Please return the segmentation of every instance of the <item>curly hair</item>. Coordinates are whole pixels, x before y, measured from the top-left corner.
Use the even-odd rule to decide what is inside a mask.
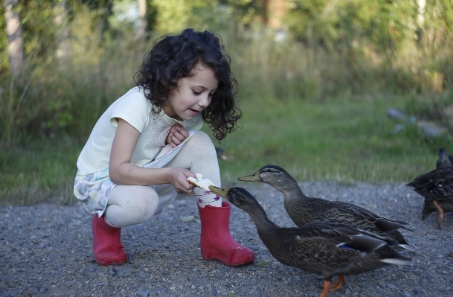
[[[151,51],[145,57],[139,70],[134,76],[136,86],[144,89],[145,96],[154,106],[153,113],[159,113],[166,99],[177,86],[177,82],[181,78],[193,75],[192,71],[200,62],[211,68],[219,82],[218,87],[212,98],[210,105],[202,112],[203,121],[211,126],[215,138],[219,141],[224,139],[228,133],[233,132],[237,127],[236,123],[242,116],[242,112],[235,104],[235,98],[237,91],[237,82],[230,69],[231,59],[225,52],[222,38],[211,31],[197,32],[190,28],[177,35],[166,35],[157,39]]]

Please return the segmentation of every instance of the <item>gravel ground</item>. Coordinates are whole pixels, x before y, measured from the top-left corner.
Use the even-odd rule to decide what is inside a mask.
[[[256,263],[241,267],[228,267],[217,261],[206,261],[201,258],[199,247],[200,226],[197,208],[193,197],[178,196],[172,205],[160,215],[155,217],[145,224],[122,229],[122,240],[130,259],[128,264],[119,266],[101,267],[96,264],[92,255],[91,215],[79,204],[68,206],[45,204],[29,207],[16,207],[4,206],[0,207],[0,296],[243,296],[320,296],[322,282],[320,276],[281,264],[274,259],[259,239],[255,227],[247,213],[233,206],[230,226],[235,239],[256,252]],[[414,232],[402,230],[409,243],[418,250],[414,253],[404,253],[412,258],[412,266],[388,266],[366,273],[346,277],[346,283],[340,290],[329,293],[329,297],[350,296],[452,296],[453,278],[453,217],[451,213],[445,215],[443,231],[436,229],[437,214],[430,215],[425,221],[420,220],[423,198],[402,184],[373,184],[359,183],[347,186],[331,182],[300,183],[304,192],[308,195],[354,203],[386,217],[407,221]],[[271,220],[281,226],[294,226],[283,208],[283,196],[268,185],[240,183],[259,199]]]

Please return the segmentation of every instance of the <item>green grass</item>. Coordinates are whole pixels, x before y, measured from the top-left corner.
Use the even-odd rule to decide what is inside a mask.
[[[304,102],[300,100],[293,100],[287,103],[270,100],[258,103],[253,101],[243,103],[244,118],[241,122],[242,127],[230,135],[225,142],[225,150],[236,158],[234,162],[221,161],[220,165],[224,182],[234,181],[238,176],[249,174],[267,164],[275,164],[286,168],[298,181],[317,180],[335,180],[345,183],[353,181],[382,182],[406,182],[423,172],[432,169],[436,161],[438,148],[442,146],[448,148],[452,143],[451,136],[443,139],[428,139],[420,133],[414,124],[406,124],[404,129],[395,135],[394,130],[398,122],[387,117],[386,110],[391,107],[403,107],[404,99],[393,98],[389,101],[381,98],[357,98],[356,100],[338,99],[321,102]]]
[[[77,170],[76,167],[76,160],[82,147],[67,139],[55,140],[48,139],[31,143],[27,148],[19,147],[0,150],[0,178],[2,185],[0,189],[0,203],[19,205],[32,205],[38,203],[45,202],[67,204],[71,204],[75,198],[73,197],[72,192],[73,179]]]
[[[235,182],[238,176],[249,174],[268,164],[275,164],[284,167],[299,181],[335,180],[344,184],[352,184],[357,181],[364,181],[373,183],[386,182],[407,182],[416,176],[433,168],[437,157],[438,147],[452,148],[452,136],[441,139],[428,139],[422,135],[414,124],[405,124],[405,128],[397,135],[393,131],[399,122],[386,117],[386,110],[391,107],[404,109],[408,100],[402,97],[394,97],[390,99],[368,98],[339,98],[316,102],[312,101],[292,100],[283,102],[275,99],[243,99],[240,104],[245,116],[240,121],[241,127],[227,137],[223,144],[226,151],[236,159],[232,162],[220,160],[223,184],[230,184]],[[5,204],[31,205],[42,202],[65,203],[75,203],[76,199],[72,195],[73,178],[76,171],[76,161],[83,144],[75,142],[68,138],[56,140],[48,139],[34,142],[25,148],[19,147],[0,150],[0,179],[2,183],[0,190],[0,203]],[[221,144],[214,142],[217,147]]]

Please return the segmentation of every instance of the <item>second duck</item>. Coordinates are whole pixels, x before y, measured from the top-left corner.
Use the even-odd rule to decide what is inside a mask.
[[[368,210],[353,204],[339,201],[330,201],[325,199],[307,196],[303,193],[295,179],[284,169],[276,165],[266,165],[254,173],[247,176],[239,177],[238,180],[248,182],[263,182],[270,185],[279,191],[284,195],[284,206],[287,212],[293,221],[297,226],[302,226],[311,222],[325,221],[336,222],[344,224],[369,231],[389,239],[397,242],[400,247],[413,251],[415,249],[409,245],[399,230],[401,228],[408,229],[405,222],[394,220],[379,216]]]

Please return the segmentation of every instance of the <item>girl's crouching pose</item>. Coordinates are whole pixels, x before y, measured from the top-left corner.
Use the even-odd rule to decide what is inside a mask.
[[[201,220],[201,236],[200,241],[202,257],[207,260],[216,259],[227,265],[234,266],[249,264],[255,260],[253,252],[235,241],[229,232],[230,205],[214,194],[193,186],[186,179],[199,173],[217,185],[221,185],[219,167],[214,145],[208,136],[199,130],[204,122],[210,125],[217,140],[221,140],[236,128],[236,121],[243,115],[235,104],[236,81],[231,74],[229,57],[224,51],[221,39],[210,31],[198,32],[187,28],[179,35],[168,35],[160,38],[145,58],[135,77],[136,86],[114,102],[98,120],[77,161],[78,170],[74,186],[74,195],[83,202],[87,210],[93,213],[92,224],[94,257],[100,265],[124,264],[127,260],[127,255],[120,239],[121,228],[145,222],[171,203],[178,193],[196,196]]]

